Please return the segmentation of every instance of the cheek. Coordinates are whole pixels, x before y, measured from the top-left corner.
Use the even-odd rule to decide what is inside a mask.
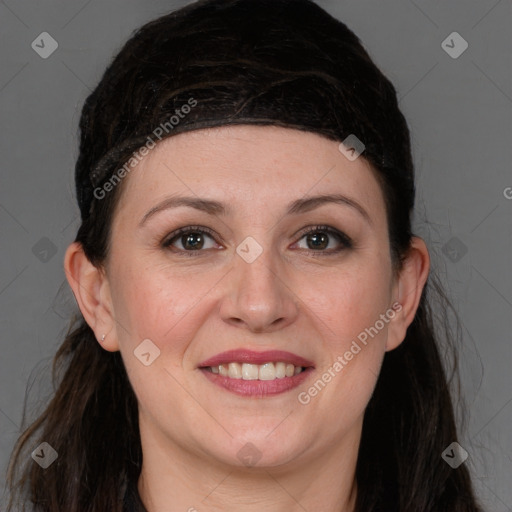
[[[376,264],[368,267],[338,272],[327,279],[311,281],[315,286],[308,286],[308,293],[303,295],[303,299],[311,313],[310,318],[320,320],[315,323],[324,343],[323,357],[318,369],[317,378],[309,388],[303,390],[301,403],[324,404],[327,416],[332,416],[333,424],[332,428],[339,428],[339,411],[343,410],[348,421],[362,414],[374,388],[385,351],[387,331],[391,315],[385,316],[390,307],[390,274],[384,265]]]
[[[205,271],[200,274],[185,271],[177,272],[157,265],[151,267],[135,264],[131,267],[126,266],[115,276],[116,282],[121,284],[114,297],[116,316],[123,325],[130,326],[120,333],[125,345],[139,343],[142,339],[149,338],[162,349],[180,350],[180,340],[190,339],[193,334],[190,329],[199,327],[197,321],[191,321],[204,310],[208,297],[220,277],[215,273]],[[172,346],[167,346],[170,339],[173,341]]]
[[[349,269],[330,273],[318,278],[305,277],[301,287],[300,297],[306,308],[321,320],[323,324],[323,331],[332,345],[342,348],[346,345],[347,341],[354,339],[362,332],[374,325],[390,306],[390,272],[384,265],[375,264],[357,268],[353,267]],[[387,330],[382,328],[378,330]]]

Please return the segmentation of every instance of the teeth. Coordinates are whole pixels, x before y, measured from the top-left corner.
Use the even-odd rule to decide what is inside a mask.
[[[259,375],[259,370],[257,365],[249,364],[245,363],[243,364],[242,365],[242,379],[245,380],[257,380]]]
[[[281,362],[270,362],[260,365],[245,363],[239,363],[233,362],[228,364],[224,364],[209,368],[214,373],[223,376],[235,379],[250,380],[272,380],[297,375],[303,371],[303,368],[299,366],[295,367],[293,364]]]
[[[277,362],[275,365],[276,377],[279,378],[284,378],[286,375],[286,364],[282,362]]]
[[[274,363],[270,362],[260,366],[259,369],[258,376],[259,374],[259,380],[273,380],[277,378],[276,373],[276,371]],[[256,365],[253,366],[257,367]]]
[[[229,378],[240,379],[242,379],[242,368],[240,364],[236,363],[229,363],[228,372],[228,374]]]

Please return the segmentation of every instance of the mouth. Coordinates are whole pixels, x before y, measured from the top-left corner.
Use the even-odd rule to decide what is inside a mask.
[[[247,363],[232,362],[213,366],[209,366],[202,368],[216,374],[233,379],[269,381],[290,377],[302,373],[306,368],[302,366],[295,366],[291,363],[279,362],[267,362],[261,365]]]
[[[242,396],[263,397],[274,395],[288,391],[300,385],[315,368],[311,362],[292,353],[280,351],[269,351],[259,353],[247,350],[232,350],[218,355],[203,362],[198,367],[209,381],[231,392]]]

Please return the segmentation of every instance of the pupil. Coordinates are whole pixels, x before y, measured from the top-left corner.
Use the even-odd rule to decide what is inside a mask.
[[[193,233],[185,235],[182,239],[183,247],[187,248],[194,249],[193,250],[202,248],[203,244],[201,239],[202,235],[198,233]],[[183,240],[185,240],[184,244]]]
[[[328,237],[329,236],[324,233],[314,233],[316,234],[312,234],[308,235],[308,243],[312,241],[313,248],[323,248],[327,247],[328,243]]]

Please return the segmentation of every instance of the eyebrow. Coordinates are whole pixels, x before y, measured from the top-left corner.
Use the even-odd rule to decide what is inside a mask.
[[[227,215],[231,210],[229,207],[218,201],[211,200],[194,197],[174,196],[165,199],[145,213],[139,224],[140,228],[151,217],[160,212],[171,208],[186,207],[193,208],[211,215]],[[368,213],[359,203],[352,199],[341,194],[327,194],[298,199],[289,204],[286,213],[288,215],[294,215],[308,212],[325,204],[339,204],[348,206],[356,210],[371,226],[372,222]]]

